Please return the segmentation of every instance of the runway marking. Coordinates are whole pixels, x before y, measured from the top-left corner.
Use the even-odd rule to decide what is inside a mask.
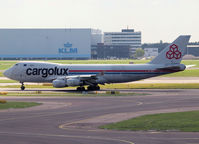
[[[137,104],[138,106],[143,105],[143,102],[137,102]]]
[[[149,130],[149,133],[154,134],[159,134],[163,132],[158,131],[154,131],[150,132]]]
[[[0,134],[10,134],[8,135],[12,134],[17,135],[34,136],[40,136],[55,137],[61,137],[72,138],[87,139],[99,140],[114,141],[120,142],[128,144],[136,144],[133,142],[121,139],[111,138],[102,137],[90,136],[82,136],[66,135],[62,135],[48,134],[44,134],[36,133],[38,134],[30,133],[16,133],[4,132],[0,132]]]
[[[91,124],[93,123],[88,121],[96,118],[98,118],[103,117],[108,115],[112,115],[110,114],[105,114],[107,115],[103,115],[91,117],[86,119],[82,119],[77,121],[70,122],[63,124],[59,125],[59,128],[62,129],[66,130],[81,131],[85,131],[85,130],[90,131],[94,131],[98,132],[103,130],[99,129],[98,129],[94,127],[93,129],[88,129],[88,127],[84,128],[84,130],[80,129],[74,128],[69,127],[70,125],[77,124],[86,123]],[[133,113],[134,116],[130,117],[133,118],[144,115],[149,114],[164,113],[175,112],[173,111],[178,112],[194,110],[198,110],[199,108],[199,107],[188,107],[186,108],[181,108],[165,109],[157,110],[147,111],[131,112],[127,115],[131,115]],[[149,133],[154,134],[161,133],[159,132],[153,131],[155,132],[151,132]],[[116,115],[119,114],[123,114],[121,113],[112,113],[113,115],[116,114]],[[112,122],[107,122],[110,123],[114,123]],[[122,121],[121,119],[120,121]],[[97,121],[96,123],[98,123]]]
[[[89,119],[84,119],[72,122],[67,123],[60,125],[59,126],[60,129],[68,129],[66,128],[65,127],[70,125],[79,123],[86,120],[90,119],[92,118],[87,118]]]

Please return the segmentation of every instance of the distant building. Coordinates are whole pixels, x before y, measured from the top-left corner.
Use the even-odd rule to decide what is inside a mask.
[[[190,42],[187,46],[187,47],[184,54],[191,55],[193,55],[197,57],[199,56],[199,42]],[[170,44],[168,43],[163,43],[159,42],[161,43],[155,43],[149,44],[151,43],[147,44],[146,43],[142,45],[142,48],[147,51],[147,49],[152,49],[157,48],[159,53],[167,46]],[[149,52],[152,50],[148,50]]]
[[[168,46],[169,43],[165,43],[159,42],[161,43],[148,43],[142,44],[142,49],[146,49],[149,48],[149,49],[153,48],[157,48],[158,49],[158,53],[159,53],[167,46]]]
[[[100,30],[92,29],[68,29],[63,28],[59,29],[0,29],[0,59],[91,59],[91,45],[95,45],[102,42],[102,34]]]
[[[123,45],[129,45],[130,47],[130,55],[133,55],[135,52],[137,48],[141,48],[141,32],[135,32],[134,29],[122,29],[122,31],[120,32],[104,32],[104,45],[117,45],[117,46],[121,45],[125,46]]]
[[[187,47],[186,54],[191,55],[197,56],[198,58],[199,54],[199,42],[194,42],[196,43],[191,42],[193,43],[189,43]]]
[[[158,55],[158,48],[145,48],[144,51],[144,57],[154,57]]]
[[[92,59],[125,59],[131,57],[129,56],[130,46],[128,45],[104,45],[104,43],[99,43],[96,45],[92,45],[91,53],[92,55]]]

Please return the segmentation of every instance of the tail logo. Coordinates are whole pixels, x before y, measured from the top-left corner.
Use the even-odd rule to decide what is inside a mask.
[[[167,50],[166,57],[169,59],[174,59],[172,58],[179,59],[182,57],[182,53],[178,50],[178,46],[175,44],[174,44],[170,46],[170,50],[168,52]]]

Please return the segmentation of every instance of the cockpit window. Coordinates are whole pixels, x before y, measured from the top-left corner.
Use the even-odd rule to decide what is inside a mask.
[[[24,66],[27,66],[27,64],[24,64]]]

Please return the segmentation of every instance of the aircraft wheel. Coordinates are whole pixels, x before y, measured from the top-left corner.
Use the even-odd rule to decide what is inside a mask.
[[[87,90],[89,91],[96,90],[100,90],[100,88],[97,84],[97,86],[88,86]]]
[[[88,86],[87,90],[90,91],[94,90],[94,87],[92,86]]]
[[[25,90],[25,87],[23,82],[21,82],[22,86],[21,84],[21,89],[22,91]]]
[[[100,88],[97,84],[96,89],[96,90],[100,90]]]
[[[91,91],[91,86],[88,86],[87,89],[89,91]]]
[[[21,86],[21,89],[22,91],[25,90],[25,86]]]
[[[85,88],[83,87],[77,87],[77,91],[85,91]]]
[[[85,91],[85,87],[81,87],[81,91]]]

